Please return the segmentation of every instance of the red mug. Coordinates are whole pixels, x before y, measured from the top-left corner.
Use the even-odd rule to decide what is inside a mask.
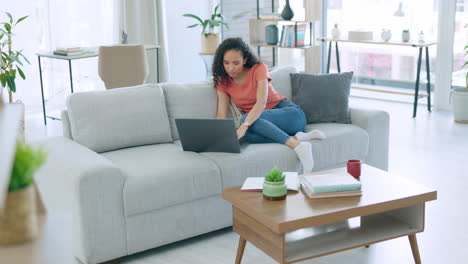
[[[361,173],[361,160],[348,160],[347,165],[347,172],[353,176],[353,177],[357,179],[360,177]]]

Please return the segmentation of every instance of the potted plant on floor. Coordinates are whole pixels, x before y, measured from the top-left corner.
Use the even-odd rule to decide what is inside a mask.
[[[12,49],[12,36],[14,36],[13,31],[17,24],[18,24],[24,20],[29,16],[24,16],[15,21],[13,17],[9,12],[4,12],[8,18],[6,22],[0,22],[0,94],[0,98],[3,94],[2,92],[4,87],[7,88],[8,92],[9,103],[13,103],[13,93],[15,93],[17,89],[15,80],[18,74],[24,81],[26,77],[21,67],[23,67],[23,62],[30,63],[26,57],[22,54],[22,50],[16,51]],[[18,100],[15,102],[23,105],[23,114],[20,123],[20,139],[24,139],[25,130],[24,119],[24,104]]]
[[[38,213],[44,210],[38,194],[33,182],[33,175],[41,165],[45,162],[46,154],[42,149],[35,149],[23,142],[19,141],[16,146],[16,151],[8,189],[8,192],[4,209],[0,214],[0,245],[9,245],[16,244],[32,240],[38,235]]]
[[[468,71],[465,76],[466,82],[466,88],[453,88],[451,92],[453,108],[454,122],[459,123],[468,124]],[[466,58],[468,55],[468,41],[464,47],[464,53]],[[463,64],[462,69],[468,69],[468,61],[465,61],[464,66]],[[464,28],[468,28],[468,24],[466,24]]]
[[[275,167],[266,174],[265,179],[263,185],[263,197],[268,200],[282,200],[286,198],[287,192],[287,187],[285,183],[285,176],[283,172],[277,168]]]
[[[208,19],[202,20],[199,16],[192,14],[183,14],[184,17],[188,17],[197,20],[197,23],[187,26],[187,28],[193,28],[198,26],[202,27],[201,37],[202,45],[202,49],[201,53],[206,54],[214,54],[219,43],[219,34],[214,32],[215,27],[220,27],[218,26],[224,25],[228,27],[227,23],[223,22],[223,15],[219,12],[220,3],[214,9],[213,13],[211,15]]]

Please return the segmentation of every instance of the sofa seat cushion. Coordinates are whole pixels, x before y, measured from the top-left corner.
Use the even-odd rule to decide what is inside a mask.
[[[184,152],[180,146],[175,144],[169,143],[136,147],[103,153],[102,155],[112,161],[116,166],[121,168],[127,177],[124,189],[124,206],[126,216],[130,216],[211,196],[221,193],[221,180],[218,168],[214,162],[203,156],[193,152]]]
[[[288,147],[281,144],[271,143],[269,144],[250,144],[243,148],[241,153],[219,153],[207,152],[200,154],[211,159],[220,167],[223,187],[224,188],[243,184],[244,180],[248,177],[262,177],[275,166],[284,171],[298,171],[300,168],[300,163],[295,152]]]
[[[308,124],[306,127],[306,131],[310,131],[314,129],[318,129],[324,132],[327,138],[322,140],[311,140],[314,160],[314,171],[335,166],[336,164],[340,164],[350,159],[360,159],[364,160],[368,153],[369,139],[368,133],[363,129],[355,125],[350,124],[328,123],[320,123],[316,124]]]

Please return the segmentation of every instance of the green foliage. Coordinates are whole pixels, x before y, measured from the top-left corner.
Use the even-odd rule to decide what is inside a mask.
[[[274,182],[281,182],[285,180],[285,176],[282,171],[275,167],[269,171],[265,177],[266,182],[267,181]]]
[[[196,23],[186,27],[189,28],[193,28],[199,26],[203,27],[202,28],[202,33],[200,33],[206,37],[207,37],[211,34],[213,34],[214,28],[218,26],[225,25],[229,29],[228,24],[223,22],[223,18],[222,13],[218,12],[220,5],[219,3],[214,9],[213,14],[208,19],[202,20],[200,17],[193,14],[183,14],[184,17],[188,17],[197,20],[197,23]]]
[[[45,162],[47,154],[41,149],[36,150],[27,144],[22,142],[18,142],[16,146],[16,150],[14,162],[9,185],[8,191],[12,191],[22,189],[28,187],[32,183],[33,179],[34,172]]]
[[[0,22],[0,81],[2,87],[8,87],[9,91],[16,92],[16,84],[15,80],[18,72],[18,75],[23,79],[27,78],[21,68],[24,62],[30,63],[26,57],[22,54],[22,50],[16,51],[12,50],[12,36],[14,35],[13,30],[17,24],[25,20],[28,16],[22,17],[15,21],[10,13],[5,12],[8,18],[6,22]],[[3,24],[3,29],[1,26]]]

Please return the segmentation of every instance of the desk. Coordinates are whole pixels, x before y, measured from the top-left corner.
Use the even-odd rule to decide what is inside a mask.
[[[41,63],[41,57],[49,58],[53,59],[66,60],[68,61],[69,73],[71,93],[74,93],[73,83],[72,66],[71,61],[74,60],[94,57],[98,57],[98,47],[90,47],[88,51],[81,55],[69,56],[56,55],[51,52],[42,52],[36,53],[38,60],[40,79],[42,102],[44,124],[47,125],[46,117],[50,118],[54,120],[59,120],[59,118],[48,116],[46,114],[45,102],[44,98],[43,83]],[[160,46],[156,45],[144,45],[146,50],[151,50],[156,49],[156,79],[159,84],[159,50]]]
[[[389,45],[401,46],[410,47],[414,47],[419,49],[419,53],[417,67],[413,108],[413,118],[416,117],[418,100],[419,96],[419,87],[421,67],[422,53],[423,48],[425,48],[425,54],[427,78],[427,108],[429,112],[431,112],[430,93],[430,77],[429,54],[428,47],[437,44],[437,42],[427,42],[423,43],[413,42],[389,41],[388,42],[380,41],[375,41],[371,40],[367,41],[358,41],[338,39],[328,38],[318,38],[317,40],[324,42],[329,42],[328,52],[327,73],[329,73],[330,67],[331,53],[332,47],[332,43],[335,42],[336,57],[337,63],[337,69],[340,73],[340,64],[339,57],[338,42],[361,43],[366,44]]]

